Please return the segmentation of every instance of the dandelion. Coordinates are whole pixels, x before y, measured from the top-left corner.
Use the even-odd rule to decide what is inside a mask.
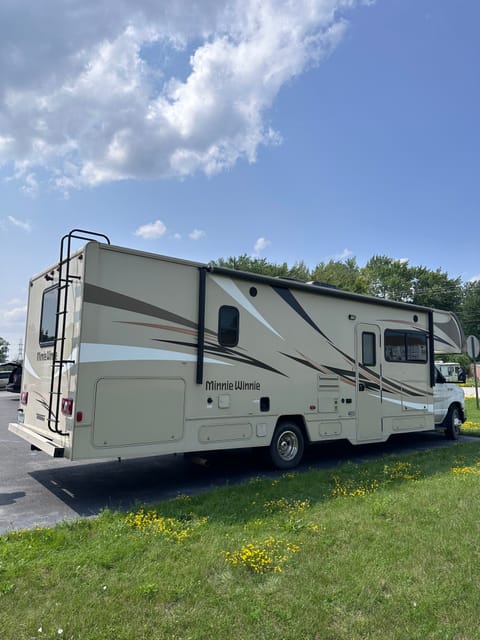
[[[476,462],[475,466],[461,466],[453,467],[452,470],[453,474],[458,475],[469,475],[467,474],[476,475],[480,475],[480,462]]]
[[[285,512],[292,514],[305,512],[306,510],[310,508],[310,502],[308,499],[304,500],[293,500],[285,498],[278,498],[280,499],[268,501],[264,503],[264,507],[268,513]]]
[[[375,479],[369,479],[367,478],[363,481],[357,484],[352,480],[347,480],[342,483],[336,475],[333,479],[335,484],[334,488],[332,490],[332,497],[363,497],[378,490],[379,486],[379,482]]]
[[[145,533],[159,533],[169,540],[176,542],[181,542],[191,535],[196,528],[206,524],[207,518],[200,518],[192,514],[182,519],[161,516],[154,511],[147,511],[141,509],[137,512],[132,512],[127,514],[126,521],[128,526],[139,530]]]
[[[384,466],[384,473],[387,478],[387,481],[404,480],[411,481],[420,479],[422,474],[419,468],[410,462],[402,462],[400,461],[393,464]]]
[[[238,567],[246,569],[255,574],[264,574],[270,572],[278,573],[282,572],[282,566],[287,560],[290,555],[299,551],[300,547],[287,541],[270,536],[261,542],[255,543],[245,543],[239,550],[231,552],[229,551],[224,552],[225,561],[234,567]]]
[[[461,429],[462,432],[467,432],[465,433],[472,432],[478,432],[480,429],[480,423],[471,421],[467,421],[462,424]]]

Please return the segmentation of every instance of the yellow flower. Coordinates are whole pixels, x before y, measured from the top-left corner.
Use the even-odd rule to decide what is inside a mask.
[[[299,551],[300,547],[279,539],[270,536],[262,542],[256,543],[245,543],[239,550],[231,552],[229,551],[224,552],[225,561],[235,567],[239,566],[257,574],[261,574],[272,571],[281,573],[283,564],[287,561],[288,555]]]

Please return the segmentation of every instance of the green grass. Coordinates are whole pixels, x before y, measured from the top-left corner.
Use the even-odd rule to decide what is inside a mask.
[[[249,639],[256,640],[353,640],[478,639],[478,586],[480,582],[480,546],[477,540],[480,515],[480,442],[471,442],[398,457],[389,456],[364,464],[347,463],[330,470],[289,473],[273,478],[257,478],[237,487],[223,488],[195,497],[181,496],[152,508],[136,508],[129,514],[105,512],[100,517],[50,528],[12,533],[0,537],[0,639],[137,640]]]
[[[465,398],[465,405],[467,416],[467,420],[462,426],[462,433],[465,435],[480,437],[480,410],[477,406],[476,402],[476,398]]]

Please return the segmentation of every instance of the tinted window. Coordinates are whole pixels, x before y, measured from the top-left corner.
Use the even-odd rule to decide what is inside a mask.
[[[374,366],[376,363],[376,355],[375,334],[370,332],[362,332],[362,365],[367,366]]]
[[[418,332],[387,330],[385,333],[385,360],[392,362],[419,362],[423,363],[427,362],[427,340],[425,335]]]
[[[406,333],[407,361],[412,362],[427,362],[427,344],[425,335],[420,334],[416,333]]]
[[[57,301],[58,289],[56,285],[55,287],[45,290],[43,295],[41,319],[40,324],[40,339],[39,337],[40,346],[45,346],[53,344],[55,337],[56,314],[57,308]]]
[[[224,346],[233,347],[238,344],[239,336],[239,312],[235,307],[227,306],[222,306],[219,310],[218,339],[219,343]]]

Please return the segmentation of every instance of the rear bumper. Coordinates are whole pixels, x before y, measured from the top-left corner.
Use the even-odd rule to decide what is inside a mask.
[[[8,430],[15,434],[37,448],[43,451],[52,457],[59,458],[64,457],[65,452],[65,448],[47,437],[34,431],[23,424],[15,423],[9,423]]]

